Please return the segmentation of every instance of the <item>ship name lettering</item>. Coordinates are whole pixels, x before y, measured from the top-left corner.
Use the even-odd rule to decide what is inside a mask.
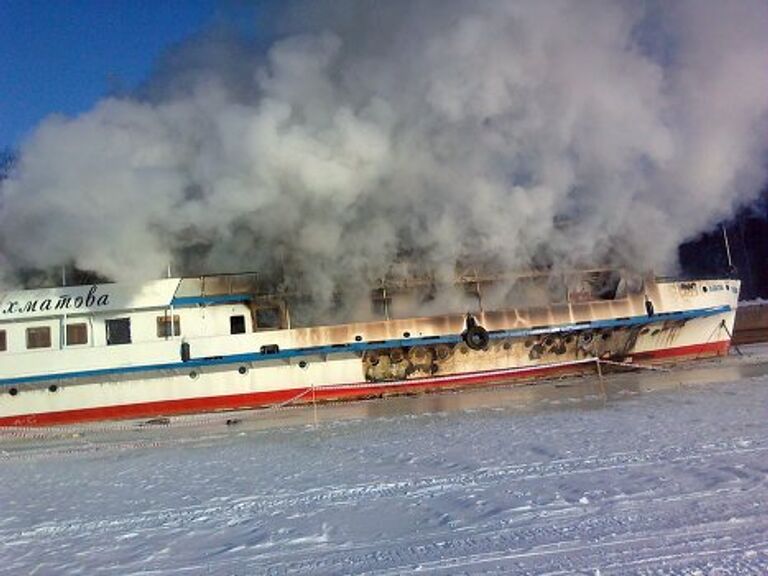
[[[94,306],[94,304],[97,306],[109,306],[109,294],[102,294],[97,297],[96,292],[98,287],[94,286],[91,286],[85,298],[85,303],[86,307],[90,308]]]
[[[69,309],[71,302],[71,297],[68,295],[60,295],[55,307],[56,310],[65,309]]]
[[[21,304],[17,301],[8,302],[6,306],[2,311],[3,314],[14,313],[25,313],[42,312],[54,310],[68,310],[86,308],[95,308],[109,306],[109,294],[97,294],[98,286],[91,286],[86,294],[74,296],[70,294],[60,294],[57,299],[46,298],[42,300],[31,300]]]
[[[96,290],[96,286],[91,286],[86,296],[85,301],[86,306],[89,307],[93,306],[96,300],[95,295]]]
[[[108,293],[98,294],[98,287],[95,284],[88,289],[87,293],[74,296],[71,294],[61,294],[54,298],[49,298],[30,300],[23,302],[13,300],[2,303],[2,308],[0,314],[4,315],[9,314],[25,314],[41,312],[60,311],[64,311],[74,309],[106,307],[110,305],[110,296]]]

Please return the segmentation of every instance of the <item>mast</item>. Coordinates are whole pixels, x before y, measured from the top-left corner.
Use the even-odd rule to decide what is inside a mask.
[[[728,265],[728,274],[735,274],[735,268],[733,264],[732,259],[729,241],[726,228],[724,224],[721,224],[726,252],[727,259]]]

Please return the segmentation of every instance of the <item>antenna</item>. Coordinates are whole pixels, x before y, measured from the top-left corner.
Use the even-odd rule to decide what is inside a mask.
[[[733,265],[730,247],[729,241],[726,228],[724,224],[721,224],[726,252],[728,265],[728,269],[729,273],[734,273],[735,269]]]

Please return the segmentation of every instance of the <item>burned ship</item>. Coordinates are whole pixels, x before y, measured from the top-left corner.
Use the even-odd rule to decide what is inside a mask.
[[[558,275],[557,290],[553,290],[553,273],[497,277],[470,274],[459,277],[453,287],[465,296],[462,308],[439,314],[397,314],[399,305],[423,292],[425,282],[382,282],[372,290],[372,315],[361,321],[299,325],[292,323],[290,304],[285,299],[260,289],[258,275],[248,274],[171,278],[133,284],[101,284],[15,291],[0,294],[0,426],[43,426],[99,420],[166,417],[170,415],[325,402],[519,382],[530,383],[542,378],[595,370],[602,361],[632,365],[725,355],[729,350],[740,284],[731,278],[684,280],[629,276],[614,270],[589,270]],[[490,304],[484,296],[496,286],[512,283],[519,293],[539,295],[531,300]]]

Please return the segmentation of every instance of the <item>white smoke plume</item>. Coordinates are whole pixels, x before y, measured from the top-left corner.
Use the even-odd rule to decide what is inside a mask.
[[[176,271],[191,273],[232,270],[285,271],[287,283],[299,281],[329,307],[340,290],[381,278],[393,261],[405,258],[450,275],[457,261],[492,260],[514,270],[539,265],[622,264],[665,272],[675,270],[678,246],[757,197],[766,180],[768,129],[768,5],[763,0],[654,2],[546,1],[293,2],[279,20],[279,39],[265,50],[253,42],[215,29],[185,43],[166,56],[138,95],[106,99],[78,118],[49,117],[27,138],[12,177],[0,185],[0,260],[9,269],[70,264],[120,280],[159,276],[171,261]]]

